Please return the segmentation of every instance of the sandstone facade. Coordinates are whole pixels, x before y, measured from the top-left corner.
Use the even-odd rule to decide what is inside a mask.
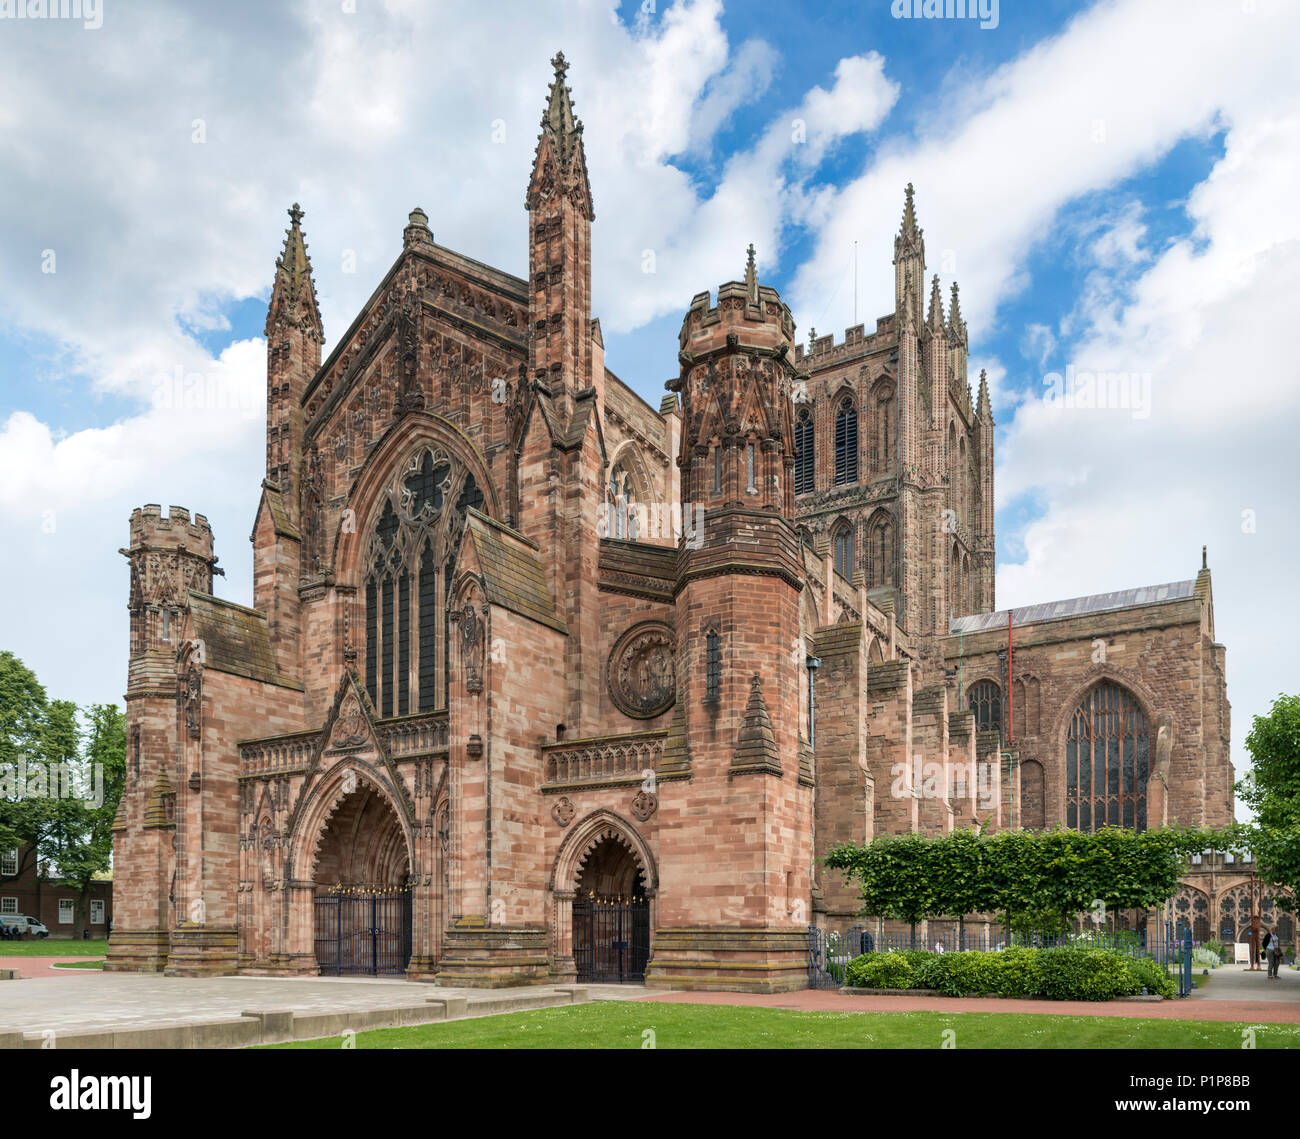
[[[991,816],[996,827],[1064,819],[1066,735],[1077,708],[1102,684],[1122,689],[1145,723],[1148,770],[1141,795],[1147,821],[1224,821],[1232,814],[1223,649],[1215,643],[1208,571],[1164,599],[1025,621],[1008,664],[1004,615],[994,614],[993,427],[987,384],[966,382],[967,334],[955,285],[945,311],[936,277],[926,298],[924,245],[910,186],[895,246],[895,310],[875,326],[796,346],[794,320],[775,290],[758,282],[752,248],[743,278],[693,298],[680,329],[679,372],[656,410],[606,368],[600,325],[591,313],[592,188],[560,55],[527,188],[529,276],[522,280],[437,244],[422,210],[412,211],[397,260],[327,358],[300,210],[293,207],[268,310],[267,465],[253,531],[253,608],[214,598],[215,546],[205,517],[150,505],[132,514],[130,536],[129,784],[117,822],[115,918],[109,969],[314,973],[343,936],[321,914],[399,894],[408,912],[400,965],[410,977],[489,986],[627,972],[654,985],[772,991],[804,984],[808,924],[853,914],[855,899],[815,861],[832,842],[909,829],[937,833]]]

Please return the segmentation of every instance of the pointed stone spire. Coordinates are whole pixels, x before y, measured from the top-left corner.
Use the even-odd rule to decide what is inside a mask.
[[[287,211],[292,225],[286,230],[283,250],[276,263],[276,270],[266,325],[268,335],[274,323],[281,319],[313,329],[319,334],[323,333],[310,261],[300,222],[304,214],[297,202]]]
[[[914,203],[914,192],[913,185],[909,182],[906,187],[905,194],[905,203],[899,236],[904,239],[920,240],[922,231],[917,227]]]
[[[981,368],[976,415],[979,420],[992,423],[991,408],[987,382],[986,371]]]
[[[782,771],[779,754],[770,717],[762,691],[760,677],[757,673],[753,675],[745,716],[738,739],[738,744],[730,769],[732,774],[747,773],[766,773],[780,775]]]
[[[1202,551],[1202,570],[1208,570],[1207,551],[1207,546],[1203,544]]]
[[[551,61],[555,77],[549,86],[547,103],[542,115],[536,160],[540,155],[543,140],[550,140],[559,167],[555,174],[566,187],[579,176],[574,163],[581,166],[581,180],[589,220],[595,220],[582,141],[583,123],[574,115],[571,92],[564,79],[570,64],[561,51]]]
[[[939,279],[937,274],[933,276],[927,323],[933,332],[942,332],[944,328],[944,318]]]
[[[965,326],[960,309],[958,284],[955,280],[951,287],[951,298],[948,321],[948,328],[954,332],[964,332]]]
[[[758,282],[756,274],[755,255],[754,245],[750,243],[747,249],[747,263],[745,277],[746,291],[750,303],[758,303]]]

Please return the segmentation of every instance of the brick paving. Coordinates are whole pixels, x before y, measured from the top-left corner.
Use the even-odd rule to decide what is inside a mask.
[[[15,969],[20,979],[42,979],[82,972],[78,970],[56,970],[50,967],[56,964],[92,960],[97,958],[82,956],[69,957],[59,956],[40,957],[26,956],[0,956],[0,970]],[[94,974],[96,970],[85,970],[89,974]]]
[[[673,992],[625,998],[656,1002],[711,1004],[829,1012],[908,1012],[912,1011],[1006,1013],[1095,1016],[1260,1023],[1300,1023],[1300,1001],[1216,999],[1212,1000],[1191,998],[1158,1002],[1096,1002],[902,996],[859,996],[824,990],[804,990],[783,994],[695,993]]]

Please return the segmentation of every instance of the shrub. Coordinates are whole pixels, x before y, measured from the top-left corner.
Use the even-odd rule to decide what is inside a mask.
[[[848,987],[906,989],[914,987],[913,969],[902,952],[864,954],[850,962],[846,970],[845,982]]]
[[[1130,995],[1135,991],[1133,978],[1125,966],[1125,958],[1113,950],[1064,948],[1040,949],[1037,959],[1041,980],[1041,996],[1058,1000],[1109,1000],[1117,996]]]
[[[1175,996],[1176,988],[1172,978],[1166,976],[1165,969],[1150,958],[1130,958],[1125,959],[1125,967],[1136,984],[1138,993],[1144,986],[1148,993],[1162,996],[1167,999],[1171,999]]]
[[[1222,963],[1218,952],[1203,946],[1192,949],[1192,962],[1194,966],[1205,968],[1216,968]]]
[[[1031,947],[1011,947],[989,955],[989,992],[1008,997],[1038,997],[1042,991],[1042,980],[1037,961],[1039,950]]]
[[[998,955],[982,951],[966,951],[941,954],[930,954],[928,960],[914,968],[914,986],[918,988],[933,989],[950,996],[988,993],[993,991],[992,982],[995,973],[994,958]]]

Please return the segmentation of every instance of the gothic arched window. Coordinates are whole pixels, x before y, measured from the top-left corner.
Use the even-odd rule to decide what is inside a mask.
[[[638,522],[636,508],[637,498],[631,475],[625,463],[618,461],[611,472],[609,488],[610,504],[613,511],[613,525],[610,529],[610,537],[635,541],[638,537]]]
[[[858,477],[858,435],[857,412],[851,397],[846,396],[838,406],[835,421],[835,485],[857,482]]]
[[[469,508],[481,509],[485,499],[472,474],[443,452],[423,447],[401,467],[397,476],[384,493],[383,504],[369,541],[363,591],[365,615],[365,685],[371,701],[381,717],[430,711],[447,703],[450,658],[447,651],[446,620],[447,599]],[[443,644],[441,702],[439,698],[439,642]]]
[[[799,494],[812,490],[814,486],[814,469],[815,449],[812,417],[809,409],[805,408],[800,411],[795,424],[795,449],[796,453],[794,477],[794,493]]]
[[[1105,682],[1092,689],[1077,708],[1071,721],[1066,744],[1066,825],[1088,832],[1104,825],[1121,826],[1141,831],[1146,829],[1146,791],[1148,775],[1148,745],[1144,714],[1133,695],[1116,684]]]
[[[851,581],[855,567],[854,552],[854,536],[852,526],[846,523],[835,530],[833,537],[834,566],[837,573]]]
[[[977,731],[1000,730],[1001,718],[1001,694],[999,686],[991,680],[982,680],[971,686],[968,691],[968,705],[975,718]]]
[[[891,518],[886,511],[878,511],[869,521],[866,541],[868,554],[867,563],[868,584],[869,588],[894,585],[893,550],[893,530]]]

